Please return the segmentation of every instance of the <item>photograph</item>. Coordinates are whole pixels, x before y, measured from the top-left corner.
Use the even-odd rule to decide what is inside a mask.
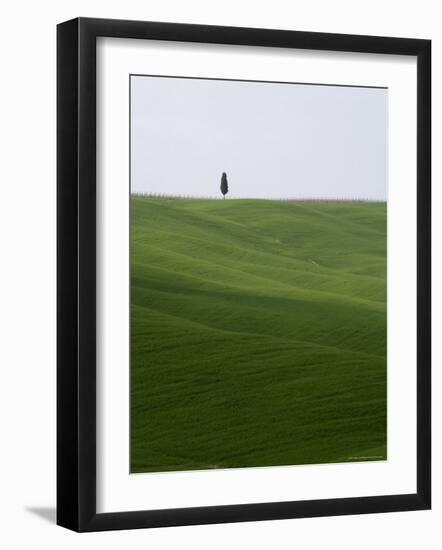
[[[442,547],[442,398],[442,293],[437,286],[442,277],[442,163],[437,152],[442,148],[442,23],[440,2],[366,2],[365,6],[348,0],[300,2],[166,0],[159,2],[80,0],[29,2],[4,3],[2,32],[3,72],[1,128],[4,132],[1,207],[1,366],[1,549],[12,550],[251,550],[432,550]]]
[[[234,80],[131,74],[129,78],[130,96],[130,448],[130,473],[142,473],[380,461],[387,460],[387,284],[388,88],[325,84]]]

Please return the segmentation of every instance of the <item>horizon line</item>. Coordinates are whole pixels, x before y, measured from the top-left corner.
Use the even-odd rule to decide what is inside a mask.
[[[387,199],[378,198],[356,197],[273,197],[228,197],[225,199],[219,196],[183,195],[165,194],[159,193],[139,192],[131,191],[130,195],[135,196],[151,198],[166,199],[191,200],[268,200],[293,202],[297,201],[314,202],[367,202],[386,203]]]

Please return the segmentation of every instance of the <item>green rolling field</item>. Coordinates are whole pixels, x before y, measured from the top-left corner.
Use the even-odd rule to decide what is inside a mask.
[[[133,196],[131,202],[131,472],[144,472],[339,462],[386,459],[386,203],[345,202],[296,202],[265,200],[182,200]]]

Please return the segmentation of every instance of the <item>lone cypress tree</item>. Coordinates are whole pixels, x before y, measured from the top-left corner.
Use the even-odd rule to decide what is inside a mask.
[[[220,189],[222,194],[223,194],[223,199],[225,199],[225,196],[228,192],[228,185],[227,176],[225,172],[222,173]]]

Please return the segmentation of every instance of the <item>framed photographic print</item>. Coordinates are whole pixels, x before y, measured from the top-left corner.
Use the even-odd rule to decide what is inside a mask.
[[[77,531],[91,531],[429,509],[431,505],[430,344],[430,40],[80,18],[58,25],[58,524]]]

